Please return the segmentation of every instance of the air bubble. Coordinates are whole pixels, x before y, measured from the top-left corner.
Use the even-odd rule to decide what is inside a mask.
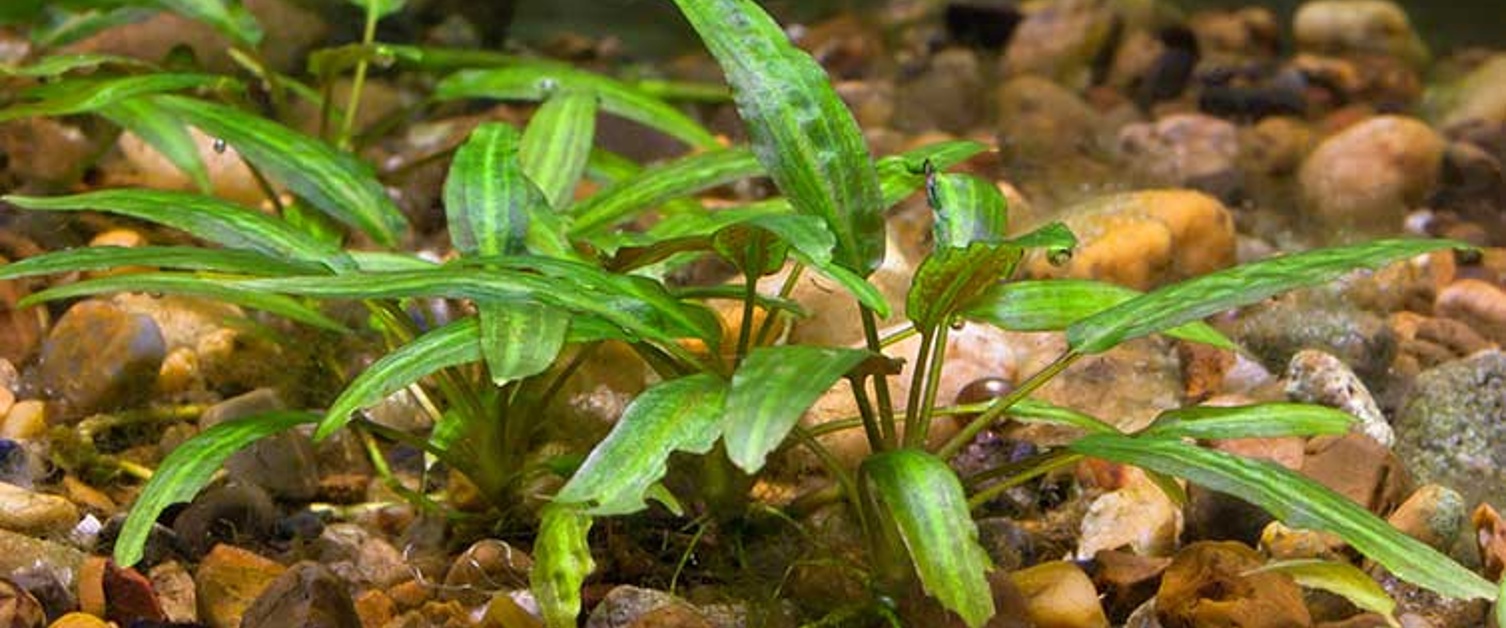
[[[1070,262],[1073,256],[1073,251],[1069,248],[1059,248],[1048,251],[1047,256],[1047,260],[1051,265],[1060,267]]]
[[[537,88],[546,95],[551,94],[559,88],[559,84],[558,80],[552,77],[538,79]]]
[[[222,138],[214,138],[212,145],[213,151],[218,154],[223,154],[227,148],[227,142]]]

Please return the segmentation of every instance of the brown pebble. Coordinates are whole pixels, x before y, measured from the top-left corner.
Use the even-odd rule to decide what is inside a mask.
[[[270,583],[287,569],[282,565],[248,550],[226,544],[218,544],[202,560],[195,575],[196,595],[200,619],[214,628],[238,628],[245,611]]]
[[[0,425],[0,437],[16,440],[27,440],[39,438],[47,431],[47,418],[46,403],[40,400],[32,399],[15,402],[6,415],[3,425]]]
[[[1488,336],[1493,341],[1499,343],[1506,342],[1506,293],[1496,286],[1476,279],[1460,279],[1445,287],[1438,295],[1435,302],[1435,311],[1438,316],[1457,320]]]
[[[361,592],[354,600],[355,608],[363,626],[385,626],[397,613],[397,606],[391,597],[381,590],[372,589]]]
[[[110,624],[96,616],[81,612],[71,612],[59,618],[50,625],[49,628],[113,628]]]
[[[430,598],[429,588],[415,580],[408,580],[392,587],[387,590],[388,595],[396,604],[399,610],[405,611],[418,608]]]
[[[41,628],[46,625],[46,614],[40,602],[25,589],[6,579],[0,579],[0,625],[9,628]]]
[[[110,561],[106,565],[103,585],[107,606],[106,618],[122,625],[131,625],[137,622],[159,622],[166,621],[167,617],[149,580],[133,568],[120,568]]]
[[[1254,627],[1305,626],[1311,624],[1311,617],[1304,603],[1301,590],[1289,576],[1276,573],[1244,574],[1263,565],[1265,560],[1254,550],[1238,542],[1195,542],[1179,552],[1163,575],[1156,599],[1157,616],[1164,628],[1193,628],[1199,626],[1241,626]]]
[[[1498,581],[1506,570],[1506,523],[1495,509],[1485,502],[1476,508],[1470,519],[1476,532],[1476,541],[1483,566],[1484,576],[1491,581]]]
[[[100,556],[87,556],[78,571],[77,594],[80,610],[85,613],[100,617],[105,616],[107,608],[107,600],[104,587],[104,580],[108,559]]]

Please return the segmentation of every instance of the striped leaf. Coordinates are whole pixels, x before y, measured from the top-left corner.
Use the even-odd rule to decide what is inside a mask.
[[[122,292],[138,292],[186,295],[213,299],[271,313],[288,319],[331,331],[348,331],[341,324],[291,298],[275,294],[267,294],[241,288],[222,279],[188,273],[169,273],[157,272],[109,276],[56,286],[30,295],[19,302],[17,307],[26,307],[55,300]]]
[[[166,269],[200,271],[248,275],[263,275],[272,276],[321,273],[321,267],[282,258],[277,258],[249,251],[192,247],[156,246],[130,247],[99,246],[76,248],[39,255],[0,266],[0,280],[65,272],[103,270],[129,266],[149,266]]]
[[[928,255],[917,270],[906,298],[906,315],[921,330],[929,330],[948,323],[957,311],[969,307],[980,295],[999,282],[1007,278],[1023,255],[1023,250],[1012,245],[977,242],[963,248],[938,248]]]
[[[116,102],[100,111],[105,118],[134,134],[160,153],[191,180],[200,193],[211,194],[212,190],[207,167],[200,155],[198,144],[183,124],[154,106],[149,98],[131,98]]]
[[[73,78],[38,86],[21,94],[25,102],[0,110],[0,121],[37,116],[58,116],[94,112],[126,99],[199,87],[237,85],[232,79],[215,75],[183,73],[154,73],[103,79],[89,78]]]
[[[530,587],[549,628],[575,628],[582,605],[581,592],[586,578],[596,567],[591,555],[588,534],[594,520],[575,507],[562,504],[550,504],[543,509],[539,530],[533,546],[534,563],[529,575]]]
[[[245,417],[219,423],[172,449],[156,469],[131,508],[114,546],[114,561],[121,566],[132,566],[142,559],[148,536],[159,515],[171,505],[189,501],[213,479],[214,475],[229,457],[245,447],[261,439],[315,420],[315,415],[301,412],[276,412]]]
[[[1138,438],[1116,435],[1096,434],[1079,439],[1068,446],[1072,451],[1089,456],[1137,466],[1176,477],[1234,496],[1261,507],[1291,526],[1333,532],[1351,546],[1404,580],[1449,597],[1468,599],[1490,599],[1496,594],[1495,586],[1423,543],[1403,533],[1355,503],[1308,478],[1279,465],[1266,461],[1247,459],[1166,438]]]
[[[645,509],[645,493],[666,474],[669,457],[675,451],[703,454],[709,451],[721,434],[728,384],[714,374],[704,373],[667,381],[652,386],[633,400],[606,438],[599,443],[555,498],[556,502],[582,505],[587,513],[598,516],[628,514]]]
[[[478,303],[481,347],[493,382],[499,385],[543,372],[551,365],[563,347],[570,327],[570,318],[567,312],[538,303],[517,302]]]
[[[499,122],[479,125],[456,152],[444,186],[444,197],[450,235],[454,247],[464,255],[517,255],[525,252],[531,215],[545,203],[543,195],[524,174],[518,159],[519,135],[511,126]]]
[[[1377,268],[1398,260],[1446,248],[1468,248],[1467,244],[1445,240],[1379,240],[1370,243],[1309,251],[1246,264],[1167,286],[1131,299],[1072,324],[1067,330],[1068,342],[1073,350],[1084,354],[1100,353],[1128,340],[1182,325],[1222,311],[1255,303],[1282,292],[1332,281],[1349,272],[1363,268]]]
[[[34,78],[53,78],[77,70],[93,70],[101,66],[108,65],[139,69],[154,69],[153,64],[140,59],[117,55],[90,53],[77,53],[75,54],[57,54],[46,56],[26,66],[16,66],[0,63],[0,75],[29,77]]]
[[[353,262],[339,247],[316,239],[266,214],[225,201],[202,195],[169,191],[137,189],[114,189],[68,196],[46,197],[5,196],[4,201],[26,209],[53,211],[101,211],[149,221],[174,228],[204,240],[230,248],[254,251],[268,256],[321,264],[334,269],[352,268]]]
[[[525,129],[519,146],[519,157],[523,170],[540,189],[550,208],[562,210],[570,205],[589,158],[594,140],[597,107],[597,97],[593,92],[561,90],[550,96],[536,112]]]
[[[655,129],[697,148],[708,149],[721,147],[719,141],[701,125],[674,107],[615,79],[560,65],[534,63],[500,68],[462,71],[445,78],[435,87],[434,98],[444,100],[485,98],[503,100],[541,101],[562,90],[592,93],[599,97],[602,110]]]
[[[945,462],[926,452],[912,449],[900,449],[869,456],[859,468],[866,481],[864,487],[872,492],[888,520],[896,527],[925,590],[945,607],[957,613],[967,625],[975,628],[983,625],[996,613],[986,572],[993,566],[979,542],[978,530],[971,518],[965,494],[957,476]]]
[[[1069,279],[1052,279],[999,283],[989,288],[972,303],[964,314],[968,318],[1013,331],[1062,331],[1078,321],[1142,294],[1132,289],[1097,281]],[[1235,343],[1206,323],[1195,321],[1162,331],[1168,336],[1230,350],[1238,349]]]
[[[356,411],[376,405],[388,396],[442,369],[482,360],[479,339],[478,326],[474,318],[465,318],[427,332],[381,357],[353,379],[330,406],[318,425],[315,434],[316,439],[326,438],[347,424]]]
[[[395,246],[406,225],[406,219],[393,203],[369,166],[351,155],[337,151],[323,142],[261,117],[233,108],[184,97],[165,95],[155,97],[156,104],[171,114],[234,147],[240,155],[269,177],[281,183],[333,219],[363,232],[383,246]]]
[[[669,161],[647,169],[635,176],[619,181],[578,204],[571,212],[575,216],[571,229],[572,233],[584,235],[607,228],[672,199],[691,195],[732,182],[762,175],[764,170],[749,149],[740,147],[707,151]]]
[[[1200,406],[1171,410],[1161,413],[1150,426],[1137,435],[1144,437],[1210,439],[1222,439],[1340,434],[1347,432],[1356,419],[1346,412],[1329,407],[1298,403],[1267,403],[1253,405],[1224,407]]]
[[[932,228],[935,249],[964,248],[975,242],[994,243],[1002,241],[1007,227],[1007,204],[1003,195],[995,184],[972,175],[948,173],[936,173],[929,177],[926,184],[927,199],[936,216]]]
[[[748,473],[755,473],[763,467],[767,455],[780,445],[805,411],[842,376],[870,355],[867,351],[795,345],[756,348],[748,354],[733,376],[727,399],[724,428],[727,453],[735,464]]]
[[[751,0],[675,0],[681,10],[724,71],[742,119],[746,122],[756,155],[797,212],[822,216],[836,238],[836,263],[864,277],[872,273],[883,261],[885,245],[882,194],[873,161],[855,119],[834,91],[823,69],[807,54],[794,46],[777,23]]]

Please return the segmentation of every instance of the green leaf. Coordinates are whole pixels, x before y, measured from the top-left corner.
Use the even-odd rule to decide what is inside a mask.
[[[1055,405],[1039,400],[1027,398],[1017,402],[1008,409],[1007,413],[1010,417],[1023,423],[1043,423],[1078,428],[1090,433],[1119,434],[1118,429],[1100,419],[1074,409]]]
[[[350,268],[353,263],[339,247],[315,239],[266,214],[225,201],[201,195],[168,191],[137,189],[114,189],[68,196],[48,197],[5,196],[4,201],[26,209],[53,211],[99,211],[122,215],[158,223],[226,247],[254,251],[268,256],[321,264],[337,270]]]
[[[0,75],[38,78],[52,78],[77,70],[92,70],[104,65],[110,65],[141,69],[150,69],[155,67],[151,63],[131,57],[106,54],[83,53],[79,54],[62,54],[50,55],[25,66],[13,66],[0,63]]]
[[[185,16],[208,24],[222,34],[248,47],[255,47],[262,39],[263,31],[253,15],[237,0],[151,0],[164,8]]]
[[[1059,222],[1053,222],[1022,235],[1004,241],[1024,249],[1046,249],[1049,256],[1064,255],[1069,255],[1078,243],[1076,237],[1067,226]]]
[[[77,12],[61,11],[52,14],[52,18],[32,29],[30,39],[33,46],[39,49],[48,49],[59,48],[82,40],[108,28],[142,21],[157,13],[157,11],[136,6],[125,6],[106,10],[81,10]]]
[[[582,604],[581,590],[586,578],[595,568],[588,541],[592,518],[569,505],[552,504],[545,507],[533,550],[534,564],[530,572],[530,587],[549,628],[575,628]]]
[[[444,196],[450,236],[455,248],[465,255],[514,255],[525,252],[531,215],[547,202],[539,190],[525,175],[518,159],[519,136],[511,126],[500,123],[486,123],[475,128],[467,140],[456,152],[444,186]]]
[[[349,382],[346,387],[330,406],[320,421],[315,433],[316,440],[326,438],[349,422],[354,412],[375,405],[388,396],[429,375],[445,368],[476,362],[482,359],[479,329],[476,319],[467,317],[427,332],[381,357]]]
[[[263,311],[316,327],[333,331],[348,331],[341,324],[291,298],[273,294],[264,294],[239,288],[220,279],[188,273],[151,272],[109,276],[56,286],[33,294],[18,302],[18,307],[26,307],[55,300],[120,292],[138,292],[188,295],[209,298]]]
[[[1271,572],[1289,575],[1302,587],[1321,589],[1343,597],[1360,609],[1377,613],[1385,617],[1387,625],[1400,627],[1394,616],[1396,603],[1378,583],[1362,570],[1346,562],[1311,559],[1301,559],[1272,562],[1242,575]]]
[[[72,78],[35,87],[23,93],[22,97],[28,101],[0,110],[0,122],[35,116],[57,116],[93,112],[122,100],[148,95],[207,86],[233,86],[238,84],[232,79],[215,75],[183,73],[154,73],[141,75],[102,79],[92,78]]]
[[[402,10],[407,0],[347,0],[349,3],[373,13],[377,20]]]
[[[792,252],[795,257],[819,274],[836,283],[857,299],[860,304],[872,310],[881,318],[887,318],[892,310],[879,289],[857,274],[831,261],[826,262],[805,256],[802,250],[796,249]]]
[[[493,69],[462,71],[445,78],[435,88],[434,99],[441,100],[483,98],[536,101],[547,99],[556,91],[565,90],[593,93],[599,97],[602,110],[663,132],[696,148],[709,149],[721,147],[716,137],[699,124],[673,106],[614,79],[556,64],[533,63]]]
[[[1142,294],[1132,289],[1097,281],[1070,279],[1049,279],[995,284],[978,297],[962,314],[969,319],[987,323],[1011,331],[1060,331],[1083,319]],[[1199,320],[1163,331],[1168,336],[1230,350],[1237,350],[1237,345],[1217,330]]]
[[[823,69],[807,54],[794,46],[779,25],[751,0],[675,0],[678,6],[722,67],[748,131],[756,155],[798,213],[821,216],[836,237],[836,263],[864,277],[881,264],[885,247],[882,193],[870,153],[855,119],[834,91]]]
[[[804,412],[842,376],[870,355],[867,351],[795,345],[756,348],[750,352],[734,374],[727,399],[725,421],[725,439],[728,455],[738,467],[749,473],[755,473],[763,467],[767,455],[779,446]]]
[[[917,329],[926,330],[947,324],[955,313],[968,307],[986,291],[1000,281],[1007,278],[1023,255],[1023,250],[1012,245],[977,242],[963,248],[937,248],[922,262],[913,279],[906,301],[906,313]]]
[[[350,256],[360,270],[368,272],[389,272],[396,271],[427,270],[437,268],[439,264],[408,253],[399,253],[375,251],[350,251]]]
[[[525,130],[520,143],[519,156],[523,170],[542,192],[550,207],[558,211],[570,205],[589,158],[594,140],[597,107],[597,97],[593,92],[560,90],[548,97],[535,113]]]
[[[720,436],[728,393],[727,383],[713,374],[703,373],[660,383],[643,392],[630,404],[607,437],[592,450],[591,454],[555,498],[556,502],[586,504],[588,513],[599,516],[627,514],[645,509],[644,494],[666,474],[669,456],[675,451],[705,454]]]
[[[114,560],[119,565],[132,566],[141,560],[148,536],[159,515],[172,504],[189,501],[212,480],[215,473],[230,456],[255,441],[314,420],[314,415],[300,412],[276,412],[249,416],[217,424],[171,450],[141,492],[124,523],[114,548]]]
[[[633,216],[637,212],[652,208],[672,199],[693,194],[725,184],[763,174],[762,167],[749,149],[738,147],[712,150],[683,157],[651,167],[632,177],[611,185],[578,204],[572,211],[575,217],[571,230],[575,234],[588,234],[614,225]]]
[[[968,140],[951,140],[926,145],[879,159],[876,165],[883,199],[883,205],[886,209],[899,203],[925,184],[926,163],[929,163],[933,171],[943,171],[989,149],[985,144]]]
[[[1084,354],[1101,353],[1127,340],[1181,325],[1215,313],[1257,302],[1281,292],[1327,282],[1359,268],[1377,268],[1398,260],[1446,248],[1468,248],[1467,244],[1446,240],[1380,240],[1364,244],[1299,253],[1243,265],[1164,287],[1124,302],[1073,324],[1067,329],[1067,338],[1073,350]]]
[[[945,607],[955,612],[971,627],[983,626],[995,612],[991,590],[986,575],[992,564],[978,540],[978,531],[972,520],[963,489],[955,474],[946,463],[926,452],[910,449],[899,449],[870,456],[861,464],[861,472],[891,522],[896,526],[925,590]]]
[[[968,174],[936,173],[927,179],[926,189],[928,202],[934,211],[933,240],[935,249],[964,248],[976,242],[997,243],[1003,240],[1007,225],[1007,213],[1006,200],[995,184]]]
[[[154,106],[149,98],[131,98],[117,102],[99,112],[108,120],[133,133],[155,149],[192,180],[201,194],[212,194],[212,189],[207,167],[200,155],[198,144],[183,124]]]
[[[1147,438],[1172,438],[1221,439],[1339,434],[1347,432],[1356,419],[1346,412],[1328,407],[1301,403],[1266,403],[1252,405],[1225,407],[1199,406],[1171,410],[1161,413],[1150,426],[1137,435]]]
[[[496,302],[478,304],[482,351],[492,380],[498,385],[537,374],[549,368],[563,347],[570,327],[570,318],[566,312],[537,303],[521,302]]]
[[[1246,459],[1171,439],[1096,434],[1081,438],[1067,447],[1080,454],[1142,467],[1177,477],[1239,498],[1263,508],[1290,526],[1327,531],[1337,534],[1351,546],[1402,579],[1449,597],[1489,599],[1495,595],[1495,586],[1425,544],[1410,537],[1353,502],[1310,479],[1271,462]]]
[[[130,266],[154,266],[159,268],[270,276],[320,273],[321,267],[280,258],[276,258],[249,251],[192,247],[149,246],[136,247],[96,246],[64,250],[32,257],[0,266],[0,279],[7,279],[64,272],[102,270]]]
[[[368,165],[351,155],[337,151],[327,144],[264,118],[229,107],[189,98],[165,95],[155,97],[157,104],[182,120],[227,143],[265,175],[281,183],[332,218],[364,232],[382,246],[395,246],[407,220],[393,203]]]
[[[787,257],[789,246],[772,233],[768,231],[744,225],[737,225],[718,231],[711,240],[712,247],[718,255],[738,269],[744,277],[751,275],[755,278],[777,272],[782,268]]]

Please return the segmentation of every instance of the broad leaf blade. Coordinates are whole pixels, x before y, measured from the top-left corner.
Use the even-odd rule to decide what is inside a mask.
[[[215,425],[173,449],[156,469],[129,513],[115,544],[114,559],[118,565],[132,566],[141,560],[149,532],[160,514],[172,504],[189,501],[212,480],[215,473],[230,456],[257,440],[314,420],[315,415],[299,412],[278,412],[240,418]]]
[[[549,368],[563,347],[570,327],[570,318],[566,312],[537,303],[520,302],[479,303],[478,309],[482,349],[491,378],[497,385],[537,374]]]
[[[593,93],[599,97],[602,110],[661,131],[694,147],[705,149],[718,148],[720,144],[716,137],[695,121],[671,105],[611,78],[556,64],[531,63],[493,69],[462,71],[445,78],[435,88],[434,98],[441,100],[481,98],[540,101],[561,90]]]
[[[1467,244],[1445,240],[1380,240],[1364,244],[1299,253],[1243,265],[1164,287],[1122,303],[1071,325],[1066,332],[1072,350],[1088,354],[1103,352],[1124,341],[1181,325],[1221,311],[1257,302],[1281,292],[1327,282],[1359,268],[1376,268],[1395,261],[1445,248],[1468,248]]]
[[[582,604],[581,590],[586,578],[596,567],[591,556],[588,535],[593,519],[572,506],[560,504],[552,504],[544,508],[538,534],[533,549],[534,565],[530,572],[530,587],[549,628],[575,628]]]
[[[1293,578],[1300,586],[1319,589],[1341,596],[1361,609],[1377,613],[1384,616],[1389,626],[1399,626],[1394,617],[1396,603],[1378,583],[1362,570],[1346,562],[1310,559],[1271,562],[1246,574],[1273,572],[1285,574]]]
[[[211,182],[197,143],[184,125],[153,105],[150,99],[132,98],[117,102],[112,106],[103,109],[100,113],[112,122],[130,131],[156,150],[193,181],[198,191],[204,194],[211,194]]]
[[[1074,409],[1055,405],[1039,400],[1027,398],[1017,402],[1008,409],[1007,413],[1010,417],[1023,423],[1043,423],[1078,428],[1090,433],[1119,434],[1118,429],[1100,419]]]
[[[104,79],[86,78],[74,78],[40,86],[26,92],[22,97],[31,101],[0,110],[0,121],[36,116],[59,116],[97,111],[121,100],[148,95],[219,84],[233,85],[234,81],[217,75],[178,73],[155,73]]]
[[[915,274],[906,301],[906,315],[920,330],[928,330],[948,323],[955,313],[967,307],[988,289],[1007,278],[1023,255],[1023,249],[1009,245],[978,242],[964,248],[937,248],[924,260]]]
[[[1166,411],[1159,415],[1149,427],[1139,433],[1140,437],[1211,439],[1299,436],[1346,433],[1356,420],[1353,416],[1340,410],[1318,405],[1298,403],[1267,403],[1251,405],[1222,407],[1199,406]]]
[[[315,438],[322,439],[332,434],[350,421],[354,412],[375,405],[388,396],[429,375],[445,368],[482,360],[479,328],[475,318],[465,318],[427,332],[385,355],[355,377],[332,403],[317,427]]]
[[[155,272],[109,276],[56,286],[33,294],[21,300],[17,306],[24,307],[60,299],[120,292],[138,292],[188,295],[213,299],[263,311],[316,327],[333,331],[348,331],[341,324],[289,297],[246,290],[224,281],[194,274]]]
[[[451,240],[456,249],[466,255],[514,255],[525,251],[531,213],[536,206],[546,202],[541,193],[524,174],[518,159],[519,135],[512,127],[501,123],[487,123],[476,127],[456,152],[444,185],[444,198]]]
[[[281,183],[335,220],[365,233],[378,243],[394,247],[407,222],[368,165],[351,155],[337,151],[320,141],[258,116],[229,107],[189,98],[165,95],[154,97],[158,105],[209,135],[224,140],[265,175]]]
[[[1242,499],[1263,508],[1290,526],[1334,532],[1365,556],[1377,562],[1402,579],[1449,597],[1489,599],[1495,595],[1495,586],[1430,547],[1402,533],[1357,504],[1306,477],[1271,462],[1246,459],[1171,439],[1134,437],[1100,434],[1087,436],[1072,443],[1068,448],[1081,454],[1145,468],[1174,476]]]
[[[981,294],[963,314],[969,319],[987,323],[1011,331],[1060,331],[1085,318],[1142,294],[1132,289],[1097,281],[1070,279],[1051,279],[998,283]],[[1230,350],[1237,350],[1237,344],[1204,322],[1196,321],[1163,331],[1168,336]]]
[[[823,217],[836,238],[836,263],[864,277],[882,262],[885,244],[882,196],[879,181],[869,150],[853,116],[833,90],[823,69],[807,54],[794,46],[777,23],[751,0],[675,0],[678,6],[721,66],[733,91],[740,115],[746,123],[756,156],[798,212]]]
[[[727,400],[725,438],[728,455],[737,466],[749,473],[754,473],[763,467],[767,454],[778,447],[806,410],[843,375],[870,355],[867,351],[794,345],[758,348],[750,352],[733,377]]]
[[[570,205],[589,158],[594,139],[597,108],[597,95],[586,91],[560,91],[549,97],[533,116],[525,130],[520,143],[519,156],[523,170],[542,192],[549,207],[559,211]]]
[[[159,268],[271,276],[321,273],[321,267],[247,251],[190,247],[145,246],[138,247],[95,246],[71,249],[35,256],[0,266],[0,280],[64,272],[102,270],[131,266],[154,266]]]
[[[254,47],[261,41],[263,31],[254,17],[239,1],[213,0],[152,0],[157,4],[179,14],[208,24],[222,34],[244,45]]]
[[[166,191],[137,189],[129,190],[116,189],[68,196],[48,197],[5,196],[5,201],[26,209],[53,211],[102,211],[154,222],[180,230],[199,238],[231,248],[254,251],[270,256],[323,264],[333,269],[348,269],[353,263],[339,247],[318,240],[276,219],[251,209],[203,195]]]
[[[1007,204],[1003,195],[995,184],[972,175],[948,173],[936,173],[928,178],[926,186],[928,202],[934,211],[933,238],[935,249],[963,248],[976,242],[995,243],[1002,241],[1007,227]]]
[[[971,627],[983,626],[995,612],[991,591],[986,575],[992,564],[978,540],[978,531],[972,520],[963,489],[955,473],[941,460],[923,451],[900,449],[871,456],[862,463],[862,472],[900,534],[925,590],[947,608],[957,613]]]
[[[153,64],[131,57],[107,54],[80,53],[78,54],[56,54],[47,56],[25,66],[14,66],[0,63],[0,75],[40,78],[50,78],[57,77],[75,70],[92,70],[103,65],[112,65],[130,68],[154,68]]]
[[[555,502],[584,504],[590,514],[601,516],[632,513],[646,508],[644,497],[650,486],[666,475],[669,456],[675,451],[706,454],[721,434],[724,408],[728,393],[727,383],[713,374],[705,373],[660,383],[646,390],[631,403],[605,440],[596,446],[586,460],[555,498]]]
[[[699,153],[657,165],[610,186],[578,204],[572,211],[575,217],[571,233],[588,234],[612,226],[644,210],[649,209],[675,198],[689,195],[728,183],[763,174],[763,168],[747,148],[726,148]]]

